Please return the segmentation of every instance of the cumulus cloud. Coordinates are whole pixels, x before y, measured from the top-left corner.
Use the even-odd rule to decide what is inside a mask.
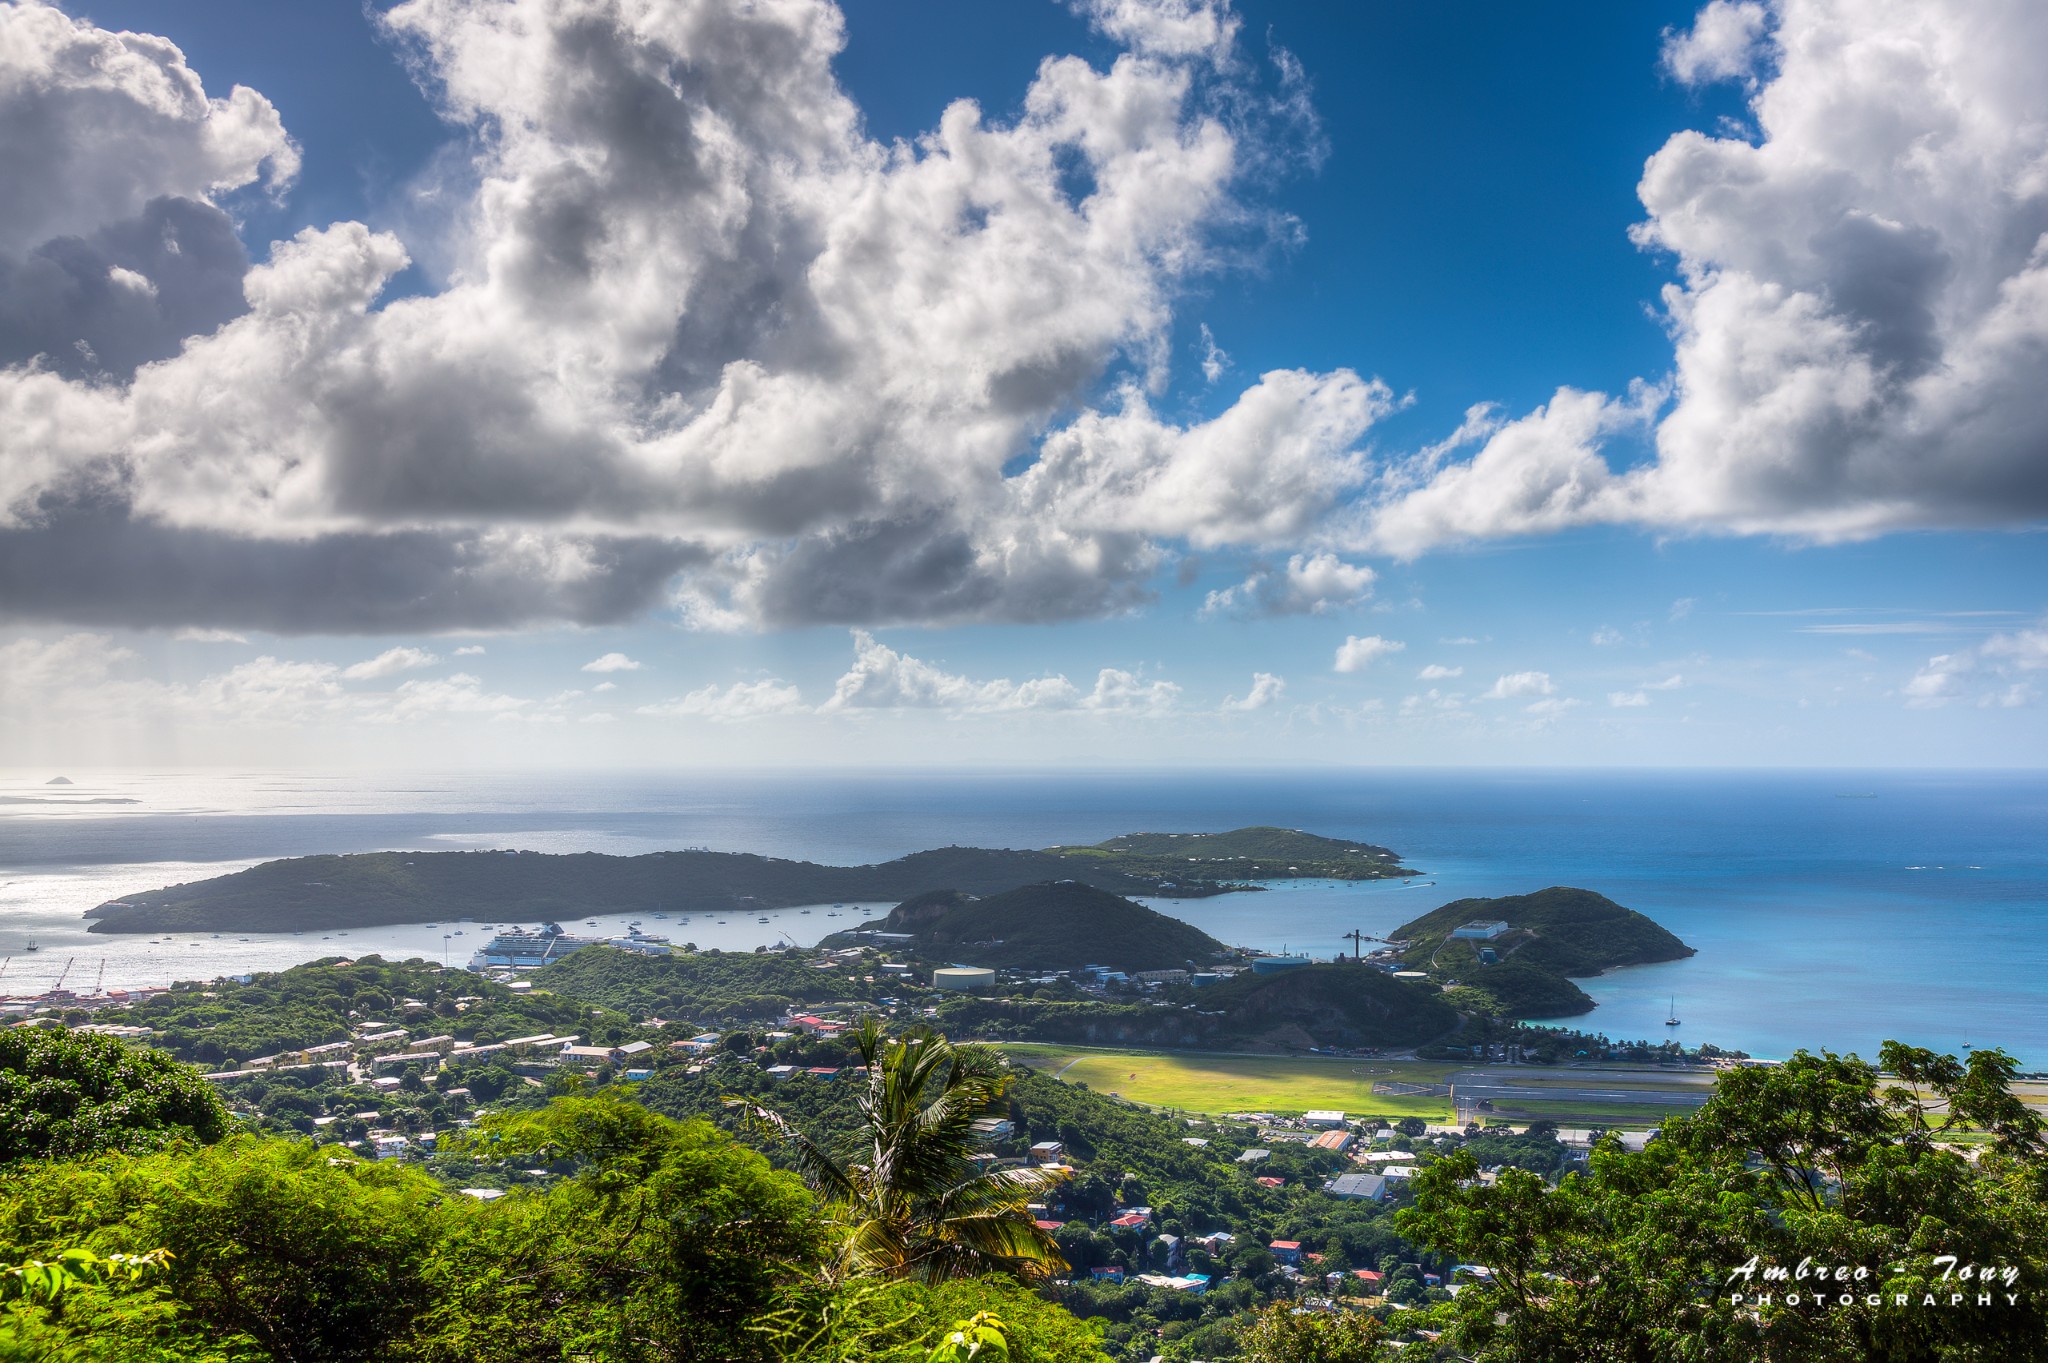
[[[777,715],[799,713],[807,710],[798,688],[775,678],[751,682],[736,683],[724,688],[712,684],[665,702],[639,707],[639,714],[666,717],[698,717],[722,721],[741,721]]]
[[[472,656],[483,656],[487,651],[484,645],[464,645],[453,650],[453,655],[457,657]]]
[[[1302,545],[1371,476],[1358,442],[1393,400],[1385,386],[1346,371],[1266,373],[1211,419],[1186,425],[1155,414],[1177,298],[1266,222],[1247,175],[1273,142],[1305,137],[1298,67],[1241,53],[1236,18],[1221,0],[1099,0],[1078,7],[1123,52],[1102,68],[1070,56],[1045,60],[1007,119],[960,100],[915,140],[877,143],[833,75],[845,21],[829,0],[738,6],[703,0],[408,0],[374,16],[455,126],[473,133],[446,239],[409,244],[351,222],[306,228],[258,264],[197,250],[227,188],[288,180],[297,157],[271,105],[245,89],[214,100],[168,42],[111,34],[37,3],[10,7],[8,59],[31,73],[29,103],[0,106],[0,142],[47,114],[81,130],[44,150],[0,233],[0,253],[76,240],[37,267],[97,318],[58,361],[0,369],[0,600],[26,618],[365,632],[618,620],[670,600],[700,626],[1067,618],[1140,605],[1171,543],[1282,552]],[[203,288],[138,250],[153,212],[212,264]],[[386,302],[385,285],[422,249],[450,263],[442,292]],[[152,332],[131,313],[175,311]],[[43,321],[18,332],[48,351]],[[49,572],[53,550],[82,571]]]
[[[853,633],[856,656],[852,667],[836,681],[833,695],[818,708],[821,714],[862,710],[938,710],[962,713],[1002,713],[1028,711],[1086,711],[1129,714],[1163,713],[1175,707],[1181,688],[1167,681],[1146,681],[1130,671],[1101,668],[1091,690],[1083,691],[1062,675],[1016,683],[1006,679],[979,681],[943,669],[884,645],[862,630]]]
[[[1366,526],[1375,544],[1405,555],[1458,539],[1527,534],[1598,522],[1839,541],[1906,528],[2028,523],[2048,515],[2048,404],[2038,379],[2048,337],[2048,90],[2034,55],[2048,48],[2048,6],[1968,0],[1774,0],[1768,5],[1714,1],[1665,49],[1669,69],[1687,81],[1755,75],[1750,130],[1676,133],[1647,163],[1638,191],[1647,215],[1635,240],[1674,261],[1677,277],[1662,296],[1675,351],[1671,380],[1620,399],[1566,389],[1532,414],[1471,437],[1477,452],[1454,463],[1430,454],[1392,467]],[[1605,452],[1619,435],[1649,431],[1655,458],[1622,468]]]
[[[1364,670],[1380,659],[1405,649],[1405,643],[1386,639],[1376,635],[1363,636],[1350,636],[1337,648],[1333,665],[1335,672],[1350,673]]]
[[[1268,617],[1324,613],[1361,604],[1370,597],[1376,574],[1368,567],[1346,563],[1331,552],[1310,555],[1298,554],[1291,556],[1282,570],[1258,570],[1238,584],[1208,593],[1200,613],[1204,618],[1225,615]]]
[[[1261,709],[1281,698],[1286,689],[1285,679],[1272,673],[1256,672],[1250,689],[1244,697],[1228,697],[1220,707],[1227,712],[1248,712]]]
[[[434,664],[440,660],[432,652],[413,647],[394,647],[372,658],[344,668],[341,675],[348,680],[368,680],[381,678],[400,672]]]
[[[2030,703],[2037,693],[2031,674],[2048,669],[2048,623],[1993,635],[1978,647],[1932,656],[1900,689],[1908,708],[1936,709],[1964,699],[1982,706],[2014,707]]]
[[[0,714],[55,726],[150,727],[168,723],[196,726],[302,726],[327,721],[399,724],[449,718],[515,719],[554,713],[533,700],[489,691],[477,677],[466,674],[408,680],[387,691],[348,687],[345,682],[380,679],[409,665],[385,661],[416,650],[395,649],[355,668],[265,655],[189,682],[164,682],[138,674],[135,654],[100,634],[76,633],[51,640],[27,636],[0,648]]]
[[[1759,57],[1758,49],[1770,21],[1764,5],[1756,0],[1712,0],[1698,13],[1689,31],[1666,31],[1662,57],[1667,70],[1682,84],[1693,85],[1718,80],[1749,78]]]
[[[1618,630],[1610,626],[1604,625],[1595,630],[1590,640],[1595,646],[1602,647],[1618,646],[1626,641],[1626,637]]]
[[[620,652],[608,652],[582,666],[580,670],[591,673],[609,673],[642,670],[643,664]]]
[[[1531,670],[1501,675],[1483,697],[1489,699],[1512,699],[1529,696],[1550,696],[1557,688],[1547,672]]]
[[[1433,663],[1423,667],[1417,674],[1418,680],[1442,680],[1460,677],[1465,673],[1463,666],[1449,666]]]
[[[1609,706],[1615,708],[1636,708],[1647,707],[1650,703],[1650,698],[1644,690],[1638,690],[1631,692],[1612,692],[1608,694]]]

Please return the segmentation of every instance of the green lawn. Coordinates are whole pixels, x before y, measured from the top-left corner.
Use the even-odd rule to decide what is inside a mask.
[[[1447,1098],[1376,1095],[1371,1092],[1375,1079],[1423,1084],[1440,1083],[1459,1067],[1453,1064],[1334,1058],[1232,1055],[1081,1048],[1030,1043],[1001,1043],[999,1048],[1021,1062],[1094,1090],[1153,1106],[1212,1115],[1240,1111],[1295,1113],[1311,1109],[1339,1109],[1355,1115],[1417,1116],[1434,1121],[1447,1121],[1451,1114]]]

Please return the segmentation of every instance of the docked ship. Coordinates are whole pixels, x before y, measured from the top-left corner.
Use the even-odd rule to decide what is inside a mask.
[[[502,932],[473,953],[470,963],[471,970],[491,968],[536,968],[561,958],[583,947],[602,943],[606,939],[599,937],[578,937],[567,934],[556,922],[545,922],[537,932],[529,932],[516,927]]]
[[[469,963],[470,970],[536,968],[561,959],[579,949],[594,945],[608,945],[646,955],[668,955],[672,949],[665,939],[647,936],[636,928],[623,937],[578,937],[570,935],[555,922],[545,922],[537,933],[514,927],[502,932],[474,952]]]

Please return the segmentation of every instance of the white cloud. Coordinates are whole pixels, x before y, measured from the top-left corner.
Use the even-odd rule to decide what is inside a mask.
[[[1660,681],[1645,683],[1645,689],[1661,691],[1676,690],[1684,686],[1684,679],[1682,674],[1673,674]]]
[[[537,709],[532,700],[486,691],[478,678],[465,674],[407,681],[389,691],[370,691],[344,686],[356,669],[264,655],[190,682],[168,683],[134,674],[135,654],[101,635],[75,634],[47,642],[30,636],[0,647],[0,713],[21,722],[107,729],[179,727],[301,727],[324,723],[396,724],[452,717],[515,718]]]
[[[379,679],[401,672],[431,665],[439,661],[436,655],[428,651],[413,647],[394,647],[372,658],[344,668],[340,674],[348,680],[366,680]]]
[[[1662,57],[1667,70],[1682,84],[1695,85],[1712,81],[1750,78],[1758,58],[1758,49],[1769,22],[1764,5],[1753,0],[1711,0],[1699,12],[1690,31],[1666,31]]]
[[[698,717],[722,721],[742,721],[771,716],[799,713],[807,711],[798,688],[775,678],[735,684],[722,689],[714,683],[667,702],[639,707],[637,712],[644,715],[674,717]]]
[[[483,656],[487,651],[484,645],[464,645],[453,650],[453,655],[457,657],[472,656]]]
[[[1350,673],[1364,670],[1380,659],[1405,649],[1405,643],[1386,639],[1376,635],[1363,636],[1350,636],[1337,648],[1333,665],[1335,672]]]
[[[1695,598],[1687,597],[1674,600],[1668,611],[1668,619],[1672,622],[1677,622],[1688,618],[1693,612],[1697,603]]]
[[[617,689],[617,683],[610,681],[605,681],[595,685],[592,689],[594,693],[603,693],[615,690]]]
[[[1645,707],[1650,704],[1650,699],[1645,690],[1638,690],[1631,692],[1612,692],[1608,694],[1609,705],[1614,708],[1636,708]]]
[[[834,694],[818,709],[823,713],[871,709],[925,709],[969,713],[1001,713],[1037,710],[1072,710],[1133,714],[1162,713],[1175,706],[1181,688],[1167,681],[1145,681],[1132,672],[1110,668],[1101,669],[1091,690],[1084,693],[1063,675],[1014,683],[1007,679],[979,681],[955,674],[881,644],[865,631],[854,631],[855,662],[835,685]]]
[[[643,664],[620,652],[609,652],[583,665],[580,670],[591,673],[609,673],[642,670]]]
[[[1965,699],[1973,680],[1981,676],[1996,689],[1979,692],[1975,702],[1981,706],[2013,707],[2030,703],[2036,692],[2026,676],[2048,668],[2048,623],[1996,634],[1976,648],[1932,656],[1901,688],[1907,707],[1918,709],[1938,708]]]
[[[1247,712],[1258,710],[1280,699],[1287,687],[1284,678],[1268,672],[1254,672],[1252,687],[1243,698],[1230,697],[1224,701],[1221,708],[1226,711]]]
[[[1417,674],[1418,680],[1442,680],[1460,677],[1465,673],[1463,666],[1448,666],[1434,663],[1425,666]]]
[[[1356,606],[1370,597],[1376,574],[1369,567],[1347,564],[1332,553],[1293,554],[1281,571],[1258,570],[1241,583],[1208,593],[1200,615],[1282,616],[1316,614]]]
[[[1389,470],[1366,528],[1373,542],[1405,556],[1451,541],[1608,523],[1837,542],[1901,529],[2032,523],[2048,515],[2048,405],[2040,401],[2040,357],[2048,345],[2048,245],[2040,205],[2048,187],[2048,83],[2039,79],[2038,54],[2048,48],[2048,5],[1970,0],[1774,0],[1770,5],[1711,3],[1666,52],[1673,71],[1691,80],[1760,73],[1749,104],[1754,130],[1675,133],[1647,163],[1638,191],[1647,215],[1634,237],[1675,264],[1663,301],[1676,352],[1670,381],[1622,400],[1565,389],[1536,412],[1498,428],[1465,463],[1427,453]],[[1619,434],[1653,427],[1655,458],[1618,468],[1604,452]]]
[[[1206,382],[1212,385],[1219,381],[1231,364],[1229,355],[1218,346],[1209,326],[1205,323],[1200,326],[1200,339],[1203,353],[1201,363],[1201,369]]]
[[[183,628],[173,634],[173,639],[180,642],[219,643],[247,644],[248,640],[244,635],[228,630],[201,628]]]
[[[1458,636],[1441,639],[1439,642],[1447,646],[1475,646],[1483,641],[1471,636]]]
[[[1527,696],[1548,696],[1555,692],[1555,684],[1547,672],[1531,670],[1502,675],[1485,694],[1486,699],[1512,699]]]
[[[1603,625],[1596,630],[1591,637],[1591,642],[1596,646],[1602,647],[1617,646],[1625,642],[1625,636],[1619,631],[1609,626]]]
[[[1186,425],[1155,414],[1178,302],[1195,279],[1241,259],[1248,232],[1293,230],[1252,198],[1280,144],[1313,140],[1292,59],[1243,53],[1229,6],[1190,0],[1093,0],[1079,8],[1123,52],[1103,66],[1050,57],[1001,117],[960,99],[918,138],[876,143],[834,75],[845,17],[826,0],[736,6],[640,0],[410,0],[373,13],[468,142],[440,185],[446,238],[405,241],[354,222],[307,228],[251,269],[232,261],[233,309],[182,332],[129,378],[0,367],[0,536],[70,548],[68,570],[0,584],[27,604],[80,601],[139,621],[369,632],[619,619],[673,598],[702,626],[1056,618],[1119,612],[1143,601],[1170,542],[1284,553],[1312,544],[1324,520],[1372,477],[1359,439],[1395,401],[1384,385],[1350,373],[1267,372],[1211,419]],[[35,6],[36,54],[82,44],[170,92],[45,153],[13,212],[48,203],[24,239],[101,229],[159,192],[190,195],[293,167],[273,109],[247,90],[213,103],[165,42],[126,39]],[[418,255],[446,264],[444,289],[380,304],[390,280]],[[108,66],[51,63],[45,82],[89,104]],[[346,583],[352,590],[290,593],[290,581]]]
[[[1525,713],[1534,716],[1540,721],[1554,720],[1570,710],[1579,706],[1581,702],[1575,699],[1553,697],[1536,701],[1524,707]]]

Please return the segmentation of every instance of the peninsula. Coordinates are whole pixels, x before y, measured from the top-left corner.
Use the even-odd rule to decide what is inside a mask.
[[[1592,1011],[1595,1002],[1570,980],[1622,967],[1681,959],[1695,954],[1695,949],[1646,916],[1589,889],[1555,886],[1528,894],[1455,900],[1396,929],[1394,936],[1406,944],[1401,961],[1408,969],[1423,971],[1447,989],[1447,997],[1459,1007],[1515,1018],[1560,1018]]]
[[[1408,873],[1389,849],[1275,828],[1250,828],[1211,834],[1135,834],[1091,846],[1022,850],[946,846],[871,865],[838,866],[740,853],[682,849],[629,857],[520,851],[398,852],[311,856],[267,862],[236,873],[135,894],[88,909],[92,932],[281,931],[360,927],[461,918],[515,922],[596,913],[741,911],[843,901],[900,902],[940,889],[982,897],[1048,881],[1071,880],[1122,896],[1193,898],[1259,888],[1257,881],[1310,875],[1356,880]]]

